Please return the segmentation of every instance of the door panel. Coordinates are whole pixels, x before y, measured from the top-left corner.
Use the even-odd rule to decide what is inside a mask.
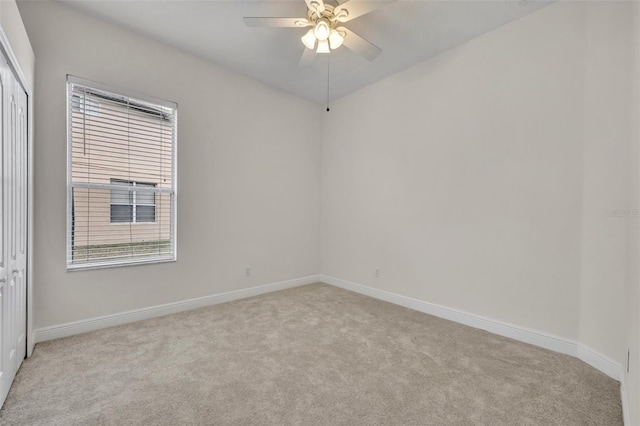
[[[0,176],[0,212],[2,216],[0,222],[0,404],[4,402],[14,377],[26,354],[26,279],[27,211],[27,97],[4,58],[0,56],[0,133],[1,137],[0,162],[1,171]]]

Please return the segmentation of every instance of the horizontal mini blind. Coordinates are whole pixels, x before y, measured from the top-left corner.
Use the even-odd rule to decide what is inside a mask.
[[[68,77],[68,201],[67,268],[73,269],[175,260],[176,148],[177,106],[169,102],[129,96],[99,84]]]

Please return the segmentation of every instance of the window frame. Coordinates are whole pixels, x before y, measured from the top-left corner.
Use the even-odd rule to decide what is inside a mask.
[[[67,207],[65,240],[66,268],[68,272],[109,268],[173,262],[177,262],[177,234],[178,187],[177,162],[178,104],[173,102],[138,93],[133,91],[104,84],[67,74],[65,83],[66,95],[65,113],[67,117],[66,141],[67,153],[67,183],[66,187]],[[171,168],[172,188],[170,192],[173,196],[172,205],[170,211],[170,254],[165,257],[146,258],[79,263],[71,263],[71,236],[72,232],[73,188],[83,187],[83,184],[72,183],[72,117],[73,105],[69,88],[73,84],[84,86],[116,95],[153,104],[173,110],[172,155]],[[155,222],[139,222],[136,224],[146,224],[157,223],[157,215]],[[124,225],[136,225],[132,222],[123,222]]]

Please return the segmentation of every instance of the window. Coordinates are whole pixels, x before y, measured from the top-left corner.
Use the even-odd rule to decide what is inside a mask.
[[[96,83],[68,76],[67,82],[68,96],[67,112],[68,118],[68,186],[67,265],[68,269],[77,269],[176,260],[175,222],[176,214],[176,140],[177,104],[140,95],[133,95]]]
[[[110,219],[111,223],[134,223],[155,222],[155,193],[147,189],[155,188],[155,184],[124,181],[115,179],[111,179],[111,183],[114,185],[124,186],[122,189],[111,189],[111,196]]]

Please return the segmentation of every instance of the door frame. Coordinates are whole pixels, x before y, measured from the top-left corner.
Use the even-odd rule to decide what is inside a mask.
[[[3,28],[0,25],[0,49],[5,56],[18,81],[26,93],[27,97],[27,207],[27,247],[26,290],[27,296],[26,305],[26,354],[28,358],[32,355],[35,344],[33,333],[33,233],[34,216],[33,213],[34,175],[33,158],[34,160],[33,143],[33,90],[25,76],[16,55],[11,47],[9,40]]]

